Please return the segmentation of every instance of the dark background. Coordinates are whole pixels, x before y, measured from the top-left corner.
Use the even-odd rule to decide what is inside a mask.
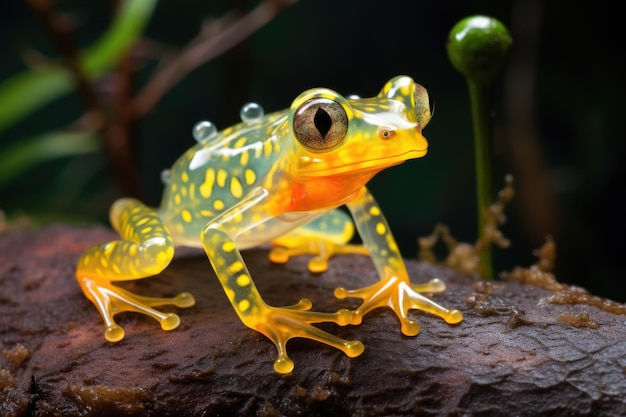
[[[498,272],[534,262],[533,250],[539,248],[548,234],[557,242],[557,277],[618,301],[626,302],[626,280],[622,271],[625,228],[623,194],[624,127],[623,104],[625,90],[620,13],[604,1],[577,2],[526,0],[511,1],[301,0],[241,44],[191,73],[164,97],[157,107],[136,126],[136,168],[147,203],[158,205],[160,196],[160,172],[192,143],[191,128],[198,120],[209,119],[221,129],[238,121],[241,104],[257,100],[268,112],[288,107],[294,97],[307,88],[325,86],[345,94],[374,95],[391,76],[409,74],[430,90],[436,104],[435,116],[424,132],[430,144],[429,154],[377,175],[370,186],[388,219],[406,257],[416,257],[417,237],[429,234],[437,222],[445,222],[459,240],[472,242],[476,237],[476,218],[472,127],[466,83],[447,61],[445,42],[451,27],[467,15],[484,14],[499,18],[510,30],[513,42],[509,61],[494,85],[495,189],[501,188],[506,172],[515,175],[517,195],[507,210],[508,221],[502,230],[512,241],[511,248],[496,251]],[[0,208],[10,216],[26,214],[39,222],[58,220],[74,223],[106,222],[108,207],[121,193],[102,155],[96,154],[73,158],[64,158],[35,167],[0,190]],[[203,21],[237,8],[245,12],[259,2],[218,1],[160,1],[145,36],[175,51],[196,36]],[[20,51],[27,47],[55,56],[54,48],[24,2],[5,3],[0,19],[1,43],[0,80],[23,69]],[[83,107],[74,93],[35,113],[0,136],[0,151],[25,137],[65,126],[80,116]],[[108,2],[57,1],[55,8],[80,17],[75,39],[80,46],[88,46],[106,28],[110,15]],[[134,80],[138,89],[150,75],[155,64],[147,64]]]

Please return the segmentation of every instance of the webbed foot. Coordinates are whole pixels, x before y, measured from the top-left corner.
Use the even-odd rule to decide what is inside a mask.
[[[181,308],[192,307],[195,303],[195,299],[191,294],[184,292],[170,298],[160,298],[140,296],[123,289],[108,282],[97,281],[84,277],[78,280],[83,292],[97,307],[106,325],[105,338],[110,342],[117,342],[124,338],[124,329],[116,323],[113,316],[121,312],[136,312],[144,314],[158,321],[162,329],[168,331],[177,328],[180,323],[178,315],[171,313],[163,313],[151,307],[165,305],[174,305]]]
[[[424,284],[418,284],[412,285],[396,276],[388,274],[388,277],[370,286],[354,290],[348,290],[344,288],[336,288],[335,296],[341,299],[351,297],[360,298],[364,300],[361,306],[355,310],[352,324],[360,324],[364,315],[377,307],[391,307],[400,320],[402,333],[408,336],[416,336],[420,330],[419,324],[408,318],[408,310],[417,309],[434,314],[442,318],[449,324],[455,324],[461,322],[463,318],[462,313],[458,310],[448,310],[419,293],[424,292],[441,292],[445,290],[445,285],[440,279],[434,279]]]
[[[274,368],[277,372],[285,374],[293,371],[294,363],[287,355],[286,344],[292,338],[300,337],[320,342],[340,350],[350,357],[355,357],[361,354],[365,348],[361,341],[348,341],[333,335],[311,325],[315,323],[331,322],[344,326],[351,323],[353,319],[353,312],[343,309],[335,313],[324,313],[309,311],[311,304],[310,300],[303,299],[296,305],[285,307],[273,307],[265,305],[259,315],[244,321],[247,326],[265,335],[276,345],[278,356],[274,363]]]

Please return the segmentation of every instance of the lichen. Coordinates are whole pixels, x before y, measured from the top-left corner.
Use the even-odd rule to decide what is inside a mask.
[[[477,241],[473,244],[457,241],[451,233],[447,226],[441,223],[436,225],[431,235],[418,238],[418,259],[433,264],[439,263],[434,251],[435,246],[441,241],[445,244],[448,254],[442,263],[458,272],[472,274],[481,274],[481,257],[487,250],[492,243],[502,248],[509,247],[510,241],[499,231],[499,226],[505,223],[506,219],[504,212],[505,207],[514,198],[513,176],[508,174],[505,178],[505,186],[498,194],[498,199],[483,213],[484,219],[484,227]]]
[[[6,358],[13,364],[17,367],[21,366],[30,356],[30,352],[26,347],[21,344],[17,344],[17,345],[10,349],[5,349],[2,351]]]

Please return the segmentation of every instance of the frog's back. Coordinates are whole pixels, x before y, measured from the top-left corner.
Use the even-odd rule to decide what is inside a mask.
[[[238,202],[254,188],[264,183],[270,172],[275,167],[281,151],[281,136],[278,132],[286,120],[286,112],[280,112],[266,116],[254,123],[244,122],[214,134],[204,139],[198,137],[198,142],[180,157],[164,177],[164,190],[159,214],[171,230],[177,245],[198,246],[200,232],[207,222]]]

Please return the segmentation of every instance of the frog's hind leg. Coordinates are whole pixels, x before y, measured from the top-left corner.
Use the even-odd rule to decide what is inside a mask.
[[[361,236],[365,245],[369,249],[371,257],[379,276],[379,281],[367,287],[349,290],[342,288],[335,289],[335,296],[339,298],[355,297],[363,300],[362,304],[355,310],[351,324],[356,325],[360,324],[364,315],[373,310],[380,307],[388,307],[392,309],[400,320],[402,333],[408,336],[416,336],[420,330],[419,324],[409,318],[408,313],[411,309],[421,310],[442,317],[448,324],[455,324],[461,322],[463,317],[461,311],[454,309],[446,309],[420,293],[437,293],[445,290],[445,285],[440,279],[433,279],[426,283],[418,284],[412,284],[399,249],[381,210],[371,194],[365,189],[353,202],[348,203],[348,207],[352,213]]]
[[[94,247],[84,253],[79,260],[76,272],[76,278],[84,294],[97,307],[106,325],[105,336],[108,341],[115,342],[124,338],[124,331],[114,320],[113,315],[122,312],[137,312],[145,314],[159,321],[163,330],[171,330],[177,327],[180,321],[176,314],[159,312],[151,307],[171,304],[180,307],[190,307],[196,302],[190,293],[181,293],[171,298],[155,298],[136,295],[113,284],[114,281],[131,280],[143,278],[158,274],[169,264],[174,254],[174,243],[170,234],[164,226],[155,211],[135,199],[120,199],[111,208],[110,216],[112,225],[123,239]]]
[[[271,251],[269,256],[271,261],[277,263],[286,263],[290,257],[305,254],[314,255],[308,265],[310,271],[314,273],[322,273],[328,269],[328,261],[332,256],[340,254],[354,254],[369,255],[368,251],[361,245],[348,243],[354,235],[354,226],[348,214],[339,209],[335,209],[316,219],[272,241],[275,246]]]

